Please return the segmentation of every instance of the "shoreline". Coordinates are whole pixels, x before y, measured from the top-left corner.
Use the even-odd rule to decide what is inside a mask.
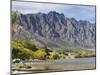
[[[70,71],[83,70],[87,70],[96,69],[96,67],[95,58],[89,58],[89,59],[88,61],[88,57],[87,59],[81,59],[80,62],[78,58],[78,60],[74,59],[73,59],[69,61],[63,62],[65,61],[63,61],[56,63],[46,62],[48,63],[43,62],[39,63],[27,64],[33,67],[29,69],[22,68],[16,69],[14,71],[13,67],[11,72],[13,73],[11,74],[17,74],[21,73],[19,74],[26,73],[30,73],[28,74],[32,73],[35,74],[33,73],[38,73],[42,72],[40,73],[50,72],[54,72],[58,71],[56,72],[60,71],[58,72],[65,71]],[[75,60],[77,61],[74,61]],[[61,63],[62,62],[64,63]]]

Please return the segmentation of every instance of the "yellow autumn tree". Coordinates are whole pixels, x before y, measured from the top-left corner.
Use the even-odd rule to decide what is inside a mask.
[[[34,52],[34,58],[37,59],[46,59],[46,56],[47,54],[44,49],[40,48],[38,50]]]

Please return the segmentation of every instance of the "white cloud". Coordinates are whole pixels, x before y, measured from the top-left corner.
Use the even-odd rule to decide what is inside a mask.
[[[19,11],[20,12],[25,14],[26,13],[34,13],[41,12],[46,13],[50,11],[56,11],[60,13],[64,13],[65,16],[69,17],[73,17],[77,19],[78,20],[83,19],[81,20],[86,20],[93,21],[94,20],[95,22],[95,7],[94,6],[90,6],[76,5],[72,5],[66,4],[68,5],[62,4],[57,4],[43,3],[28,2],[19,2],[21,1],[17,2],[19,1],[15,2],[17,1],[12,1],[12,10],[16,10],[15,9]]]
[[[48,12],[54,10],[56,11],[59,10],[60,8],[64,8],[65,6],[64,5],[58,5],[58,4],[44,4],[44,3],[32,3],[32,2],[29,2],[27,3],[27,2],[16,2],[14,1],[12,2],[12,7],[13,9],[16,9],[20,11],[25,11],[21,13],[28,13],[29,12],[29,10],[34,13],[34,10],[35,10],[35,13],[37,11],[37,12]],[[26,11],[26,12],[25,12]]]

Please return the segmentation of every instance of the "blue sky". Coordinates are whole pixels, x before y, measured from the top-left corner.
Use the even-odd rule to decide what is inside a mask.
[[[21,1],[17,2],[19,1],[15,2],[17,1],[12,1],[12,10],[16,10],[24,14],[31,13],[38,13],[36,12],[48,13],[50,11],[55,11],[61,13],[62,13],[67,17],[71,18],[72,17],[78,20],[87,20],[93,23],[95,23],[95,6],[89,6],[75,5],[71,5],[65,4],[67,5],[61,4],[55,4],[41,3],[27,2],[19,2]]]

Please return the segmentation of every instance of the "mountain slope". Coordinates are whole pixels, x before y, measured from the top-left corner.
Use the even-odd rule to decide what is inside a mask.
[[[31,41],[32,43],[36,45],[41,47],[46,46],[52,48],[61,48],[69,46],[77,47],[88,48],[95,48],[95,43],[96,39],[95,34],[96,36],[96,31],[95,24],[93,24],[88,21],[81,21],[83,20],[77,21],[76,19],[72,18],[68,18],[64,16],[64,14],[53,11],[50,11],[50,12],[46,14],[44,13],[28,14],[20,14],[20,16],[18,17],[16,22],[12,28],[16,31],[15,32],[12,36],[12,39],[22,39]]]

